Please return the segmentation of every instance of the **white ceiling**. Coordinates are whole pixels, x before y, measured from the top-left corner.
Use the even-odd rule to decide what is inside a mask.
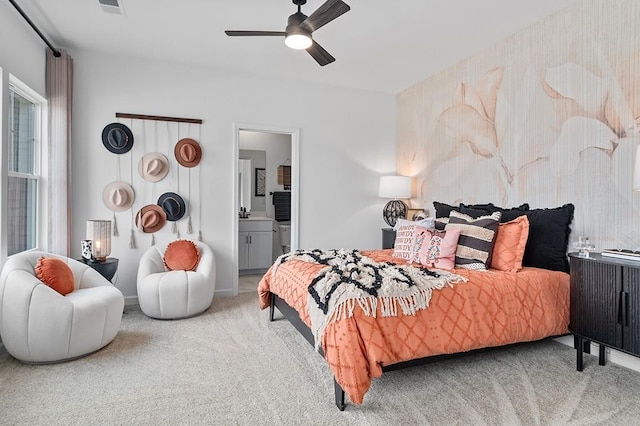
[[[321,68],[306,52],[290,50],[279,37],[227,37],[223,31],[227,29],[284,31],[288,16],[296,11],[296,6],[289,0],[121,0],[126,15],[121,16],[103,12],[97,0],[15,0],[31,19],[58,46],[172,61],[239,72],[246,72],[391,93],[396,93],[569,5],[576,0],[344,0],[351,6],[351,10],[314,33],[314,39],[337,59],[334,63]],[[309,16],[325,0],[309,0],[301,11]]]

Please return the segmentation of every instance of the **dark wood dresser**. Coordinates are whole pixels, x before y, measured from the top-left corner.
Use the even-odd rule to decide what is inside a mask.
[[[577,371],[583,371],[583,353],[590,345],[590,341],[599,344],[599,365],[605,365],[605,348],[609,347],[636,356],[640,356],[640,261],[620,259],[592,253],[589,258],[580,257],[577,253],[570,253],[570,320],[569,329],[574,334],[577,353]]]

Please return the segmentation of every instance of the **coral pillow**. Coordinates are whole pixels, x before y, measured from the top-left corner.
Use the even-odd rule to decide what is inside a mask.
[[[520,216],[513,220],[505,223],[500,223],[497,232],[494,245],[491,262],[491,268],[502,271],[515,272],[519,271],[522,267],[522,263],[529,234],[529,221],[527,216]]]
[[[455,265],[455,256],[461,229],[453,229],[446,231],[430,230],[422,227],[416,226],[415,232],[416,236],[416,243],[417,261],[424,266],[445,269],[453,269]]]
[[[166,249],[163,260],[166,267],[170,270],[176,270],[195,271],[200,259],[200,254],[196,245],[192,241],[186,240],[178,240],[169,244]]]
[[[57,258],[49,258],[41,257],[36,264],[35,269],[36,277],[46,285],[59,293],[63,296],[72,292],[75,288],[74,276],[72,271],[65,261]]]

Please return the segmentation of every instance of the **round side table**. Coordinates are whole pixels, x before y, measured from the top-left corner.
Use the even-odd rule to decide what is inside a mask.
[[[117,271],[119,259],[110,257],[102,261],[96,261],[88,260],[83,258],[78,260],[83,263],[89,266],[101,274],[105,278],[110,281],[112,280],[115,275]]]

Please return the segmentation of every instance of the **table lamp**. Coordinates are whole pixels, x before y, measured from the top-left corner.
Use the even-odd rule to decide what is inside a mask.
[[[383,217],[385,221],[389,226],[394,227],[398,218],[406,218],[408,210],[408,205],[400,198],[409,199],[411,196],[411,178],[406,176],[381,176],[379,184],[379,196],[383,198],[392,198],[384,207],[383,212]]]
[[[103,262],[111,252],[111,220],[88,220],[86,223],[86,239],[92,241],[91,249],[92,261]]]

